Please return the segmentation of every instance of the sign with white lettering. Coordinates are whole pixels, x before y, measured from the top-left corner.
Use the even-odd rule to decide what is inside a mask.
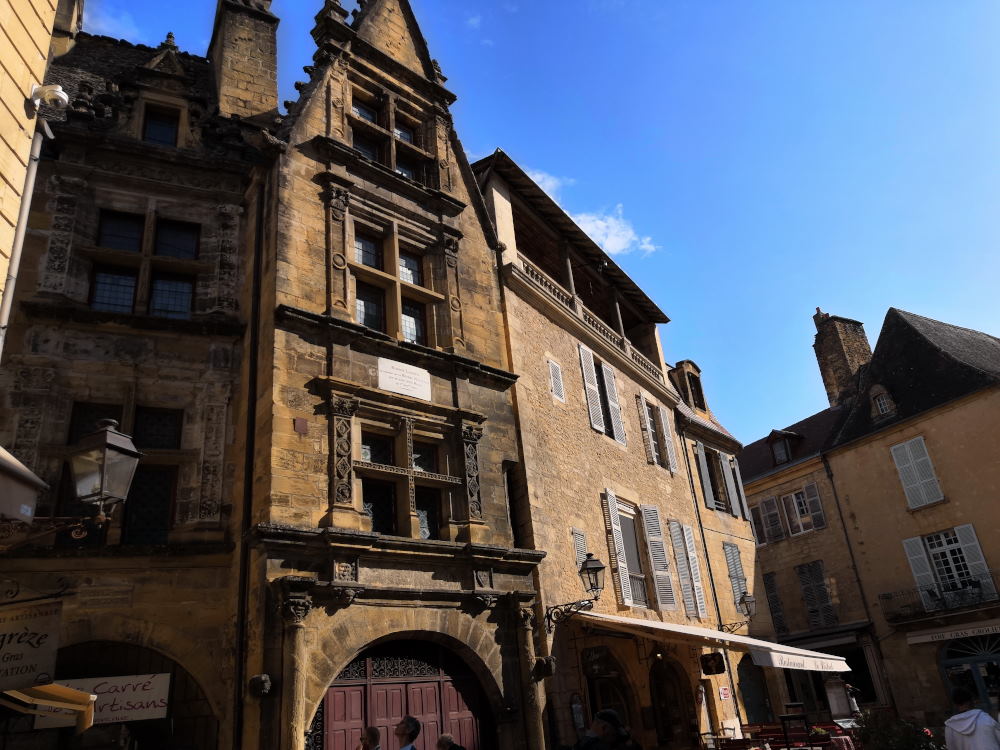
[[[720,700],[731,700],[731,691],[730,687],[726,686],[719,686],[719,694]]]
[[[788,653],[777,651],[767,651],[760,649],[751,649],[751,656],[754,663],[759,666],[766,666],[787,669],[796,669],[814,671],[849,672],[850,669],[843,658],[831,655],[827,658],[809,655],[817,652]]]
[[[59,684],[96,695],[94,724],[106,724],[164,718],[167,716],[170,681],[170,673],[67,680],[58,680]],[[76,716],[74,712],[53,708],[49,715],[36,717],[34,728],[41,729],[75,725]]]
[[[1000,620],[990,620],[975,626],[969,626],[962,628],[915,632],[907,635],[907,644],[913,644],[942,642],[954,639],[979,636],[1000,634]]]
[[[431,402],[431,379],[429,371],[403,363],[379,357],[378,364],[378,387],[383,390]]]
[[[53,680],[62,610],[62,601],[52,601],[23,606],[0,607],[0,691],[50,684]]]

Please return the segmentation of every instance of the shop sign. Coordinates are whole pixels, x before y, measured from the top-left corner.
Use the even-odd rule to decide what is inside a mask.
[[[801,655],[780,652],[751,649],[751,656],[754,663],[759,666],[817,671],[846,672],[850,670],[843,658],[833,657],[826,659],[810,656],[805,654]]]
[[[731,700],[731,688],[727,686],[719,686],[719,694],[720,700]]]
[[[378,387],[383,390],[431,402],[432,396],[430,371],[397,361],[382,358],[378,358]]]
[[[94,725],[107,724],[165,718],[167,714],[170,682],[170,673],[67,680],[59,680],[59,684],[96,695]],[[65,710],[53,709],[50,715],[36,717],[35,729],[43,729],[75,725],[76,714]]]
[[[1000,634],[1000,621],[995,620],[978,626],[957,629],[917,632],[907,635],[907,644],[942,642],[954,639],[988,635]]]
[[[23,606],[0,607],[0,691],[50,684],[53,680],[62,610],[62,601],[52,601]]]

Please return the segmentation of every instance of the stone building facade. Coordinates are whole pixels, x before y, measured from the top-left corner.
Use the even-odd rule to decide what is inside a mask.
[[[765,593],[771,617],[760,621],[759,635],[844,656],[853,670],[843,677],[858,689],[861,706],[890,707],[926,725],[939,725],[950,710],[948,692],[954,684],[971,688],[985,708],[995,713],[1000,656],[994,642],[1000,614],[993,568],[999,555],[991,499],[999,481],[992,425],[997,418],[1000,339],[890,308],[873,352],[859,322],[817,312],[816,353],[831,407],[748,446],[740,456],[758,540],[758,590]],[[843,711],[841,686],[816,675],[790,673],[770,684],[774,702],[801,701],[817,718]]]

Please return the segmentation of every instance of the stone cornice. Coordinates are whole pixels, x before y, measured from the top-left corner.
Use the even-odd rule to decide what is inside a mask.
[[[115,324],[139,331],[150,331],[197,336],[220,336],[228,338],[242,336],[245,326],[237,319],[229,316],[203,315],[194,315],[191,320],[179,320],[142,315],[97,311],[64,299],[41,300],[41,298],[20,303],[28,317],[40,318],[70,323],[90,325]]]

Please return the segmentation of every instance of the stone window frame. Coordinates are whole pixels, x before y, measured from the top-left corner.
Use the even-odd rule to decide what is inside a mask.
[[[636,551],[640,566],[640,571],[633,571],[629,564],[630,588],[633,603],[629,606],[635,608],[657,610],[655,592],[651,596],[651,586],[653,582],[653,567],[651,563],[645,525],[640,506],[629,500],[616,496],[616,503],[619,516],[626,516],[631,519],[635,533]],[[641,578],[644,595],[644,601],[640,601],[636,598],[633,577]]]
[[[353,249],[347,262],[351,277],[351,299],[349,307],[357,324],[356,291],[358,282],[383,291],[383,324],[381,332],[399,341],[406,341],[404,322],[404,303],[421,305],[423,309],[423,322],[424,340],[409,342],[432,348],[440,348],[447,345],[439,339],[436,317],[439,313],[439,305],[446,300],[446,295],[430,287],[435,278],[431,268],[431,248],[422,247],[403,236],[396,221],[382,222],[356,214],[348,224],[348,246]],[[357,235],[381,242],[382,269],[357,262],[354,251]],[[416,257],[421,260],[420,277],[422,284],[415,284],[404,280],[400,262],[400,255]]]
[[[870,416],[873,421],[879,421],[888,419],[896,415],[896,405],[888,391],[883,385],[874,385],[869,389],[870,407]]]
[[[430,182],[434,173],[435,156],[426,150],[427,140],[424,124],[428,119],[420,107],[397,94],[384,89],[376,93],[367,82],[359,81],[352,75],[351,86],[351,106],[344,109],[350,131],[352,147],[355,139],[375,146],[375,161],[400,176],[428,187],[433,187]],[[374,120],[356,112],[356,104],[374,112]],[[401,165],[405,165],[413,175],[402,173]],[[363,154],[368,149],[356,149]],[[400,127],[404,128],[406,133],[399,131]]]
[[[191,147],[195,143],[190,128],[190,116],[188,102],[184,99],[153,91],[148,90],[141,93],[134,109],[133,122],[131,127],[132,135],[144,145],[166,149],[175,148],[179,149]],[[164,111],[177,112],[177,128],[176,143],[172,146],[145,139],[145,130],[147,113],[149,109]]]

